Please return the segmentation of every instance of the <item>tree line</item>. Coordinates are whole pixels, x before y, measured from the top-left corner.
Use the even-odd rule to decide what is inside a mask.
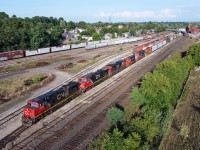
[[[110,121],[111,125],[109,129],[97,138],[89,145],[88,149],[107,149],[124,150],[129,149],[133,150],[135,149],[140,150],[158,148],[160,143],[162,139],[166,133],[168,128],[172,121],[174,108],[176,106],[179,95],[185,81],[188,75],[189,71],[195,67],[200,65],[200,43],[191,45],[186,56],[182,58],[181,54],[177,53],[169,60],[162,62],[156,66],[155,70],[151,74],[151,72],[146,73],[143,79],[139,88],[133,88],[131,94],[131,100],[128,105],[121,109],[118,107],[114,107],[109,110],[107,114],[108,120]]]
[[[138,34],[146,34],[149,30],[153,30],[156,32],[160,32],[172,28],[170,29],[187,26],[187,23],[179,23],[157,22],[151,22],[136,23],[132,22],[126,23],[122,22],[118,23],[109,23],[105,22],[89,23],[83,22],[85,21],[75,22],[71,21],[67,22],[61,17],[60,18],[37,16],[30,18],[27,17],[23,18],[17,17],[16,15],[10,16],[4,12],[0,12],[0,52],[10,51],[17,50],[36,49],[44,47],[58,46],[63,44],[63,39],[62,34],[64,30],[69,31],[75,29],[76,27],[85,29],[85,31],[80,33],[80,35],[78,38],[82,43],[82,35],[91,36],[95,39],[92,40],[101,40],[106,33],[111,33],[113,38],[115,38],[115,35],[120,36],[124,35],[122,33],[128,32],[130,36]],[[96,29],[99,29],[100,32],[98,34]],[[123,28],[118,28],[120,24]]]

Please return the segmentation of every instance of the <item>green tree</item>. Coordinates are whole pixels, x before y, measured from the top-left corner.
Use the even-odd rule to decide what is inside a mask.
[[[36,25],[36,27],[32,29],[32,34],[31,43],[31,47],[33,48],[48,47],[50,44],[50,36],[48,32],[47,32],[45,27],[40,23]]]
[[[76,27],[74,22],[70,21],[71,22],[67,23],[67,28],[68,30],[75,29],[75,27]]]
[[[112,108],[108,110],[107,117],[109,121],[110,121],[112,125],[117,125],[117,123],[122,122],[124,114],[123,111],[122,111],[119,109],[115,107],[112,107]]]
[[[62,33],[63,31],[61,27],[59,26],[55,26],[53,27],[49,30],[50,36],[50,46],[55,46],[63,44],[62,43]]]
[[[155,74],[156,72],[161,73],[166,77],[169,79],[170,79],[170,87],[173,92],[172,93],[173,96],[168,98],[171,99],[171,104],[175,104],[176,101],[175,101],[178,95],[181,88],[184,77],[183,76],[180,64],[175,61],[166,61],[164,62],[163,62],[157,65],[156,67]],[[170,92],[169,90],[168,92]]]
[[[141,119],[143,118],[137,117],[138,118],[134,119],[133,124],[133,128],[143,139],[144,137],[144,140],[148,142],[152,142],[153,139],[156,135],[159,129],[158,126],[157,126],[153,123],[147,118]]]
[[[162,73],[154,72],[153,74],[151,73],[146,73],[142,82],[141,89],[142,94],[144,94],[147,99],[149,104],[152,105],[159,110],[162,109],[166,108],[170,106],[170,100],[172,92],[171,89],[170,79],[163,75]]]
[[[200,64],[200,44],[198,43],[191,45],[189,49],[188,55],[191,55],[195,62],[195,64],[199,66]]]
[[[77,27],[81,28],[86,29],[87,25],[86,22],[82,21],[80,21],[77,25]]]
[[[131,103],[129,103],[129,104],[125,106],[124,113],[124,121],[127,123],[129,123],[133,117],[135,115],[140,113],[139,108],[138,106],[134,105]]]
[[[100,34],[96,33],[94,33],[93,36],[93,41],[97,41],[101,40],[101,38]]]
[[[112,131],[114,132],[110,134],[109,135],[110,138],[105,147],[105,149],[112,150],[120,150],[124,149],[124,143],[122,142],[124,138],[123,137],[123,133],[121,131],[120,132],[118,128],[116,128]]]
[[[127,149],[134,150],[139,148],[141,143],[141,139],[140,135],[135,132],[133,132],[127,137],[129,138],[124,139],[124,145],[125,149]]]
[[[133,88],[131,92],[131,103],[135,105],[144,105],[146,101],[146,98],[145,97],[138,88]]]

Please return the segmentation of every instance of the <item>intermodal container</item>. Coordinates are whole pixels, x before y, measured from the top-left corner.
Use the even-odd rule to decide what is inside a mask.
[[[159,43],[158,44],[158,48],[162,47],[163,45],[163,43],[161,42]]]
[[[95,44],[93,40],[92,42],[88,42],[87,45],[90,45]]]
[[[25,56],[28,56],[26,57],[31,56],[38,55],[38,51],[36,50],[26,50],[25,52]]]
[[[143,50],[143,45],[133,48],[133,51],[136,53],[142,50]]]
[[[55,52],[59,51],[68,50],[70,49],[70,45],[64,45],[60,47],[51,47],[51,52]]]
[[[95,49],[96,48],[96,44],[92,44],[88,45],[84,48],[86,48],[86,50]]]
[[[153,52],[157,50],[158,49],[158,45],[157,44],[153,46],[152,45],[152,50]]]
[[[98,43],[100,44],[96,44],[96,48],[99,48],[108,46],[108,43]]]
[[[143,49],[142,47],[143,50],[147,49],[147,47],[151,44],[149,43],[142,45]]]
[[[152,53],[152,47],[148,47],[145,51],[145,56],[146,56]]]
[[[94,41],[94,44],[96,44],[100,43],[100,41]]]
[[[71,47],[72,49],[81,48],[86,46],[86,43],[81,43],[79,44],[72,44]]]
[[[117,40],[116,39],[115,44],[121,44],[121,40]]]
[[[164,42],[163,40],[163,45],[166,45],[167,44],[166,39]]]
[[[38,54],[41,54],[50,53],[50,48],[42,48],[38,49]]]

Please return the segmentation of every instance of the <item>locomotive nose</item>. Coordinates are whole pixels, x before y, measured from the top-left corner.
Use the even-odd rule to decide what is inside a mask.
[[[24,108],[24,116],[29,117],[30,117],[30,112],[28,108]]]

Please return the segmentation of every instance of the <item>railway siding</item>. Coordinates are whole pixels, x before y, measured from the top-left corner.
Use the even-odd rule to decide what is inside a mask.
[[[47,138],[47,134],[43,134],[43,132],[49,131],[50,128],[51,130],[50,134],[51,133],[53,133],[57,131],[53,131],[53,127],[60,126],[55,130],[61,129],[63,125],[69,123],[70,120],[76,116],[81,114],[82,112],[90,107],[97,101],[97,97],[99,99],[107,93],[111,92],[112,89],[107,87],[111,87],[112,84],[114,88],[119,87],[122,82],[126,80],[128,78],[127,74],[127,73],[131,73],[129,75],[133,75],[132,73],[137,70],[143,68],[145,64],[146,65],[153,60],[153,58],[157,55],[163,51],[159,50],[158,51],[150,55],[138,62],[121,72],[114,76],[114,77],[107,80],[104,83],[97,86],[93,88],[94,89],[87,92],[87,93],[77,98],[71,103],[70,104],[63,107],[54,113],[53,116],[48,116],[43,120],[38,123],[38,124],[33,126],[20,135],[20,137],[14,142],[12,143],[15,145],[19,144],[21,148],[25,146],[23,145],[29,145],[29,147],[34,147],[38,144],[37,140],[33,142],[33,139],[37,139],[38,135],[39,134],[40,135],[38,140],[40,141],[43,139]],[[72,114],[69,114],[70,110],[77,110],[77,107],[79,110]],[[37,132],[31,134],[29,131],[33,131],[32,132],[40,130],[40,133]],[[30,135],[30,133],[32,137],[24,135]],[[102,89],[105,93],[103,95]],[[64,124],[60,123],[62,122],[66,122]],[[98,92],[95,95],[94,92]],[[55,124],[59,123],[59,125]],[[53,122],[50,124],[48,123]],[[96,99],[93,98],[95,97]]]

